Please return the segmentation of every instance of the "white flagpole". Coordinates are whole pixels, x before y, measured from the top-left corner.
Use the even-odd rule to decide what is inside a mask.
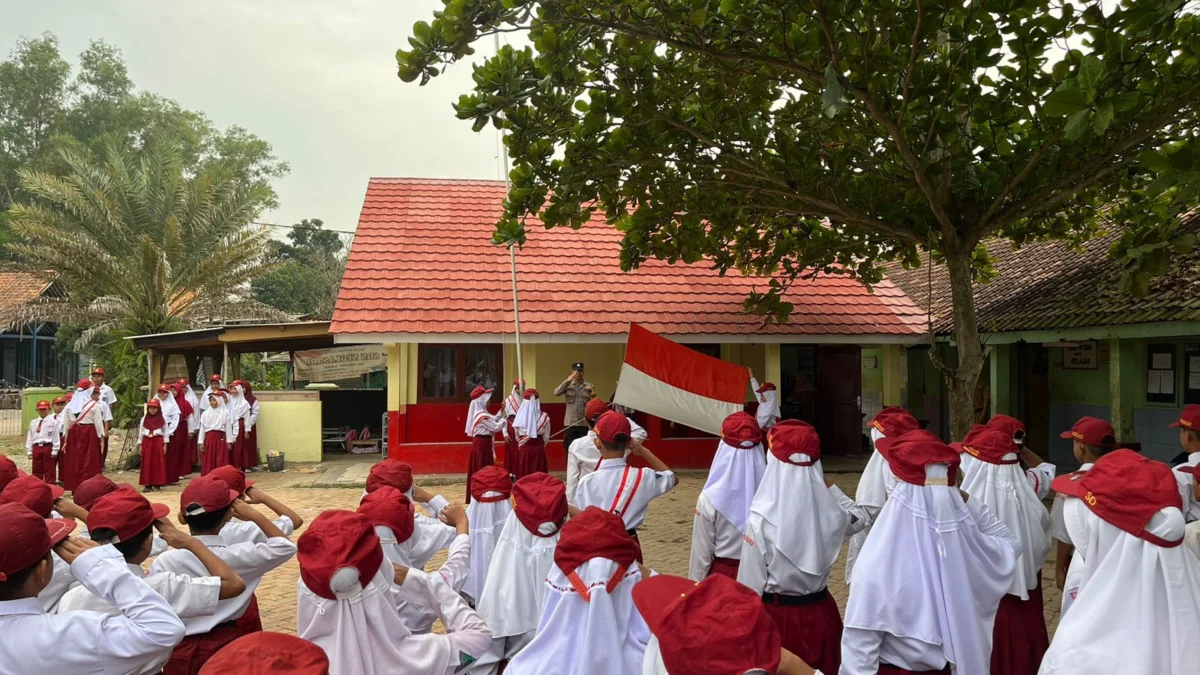
[[[519,303],[517,285],[516,248],[515,241],[509,244],[512,284],[515,337],[516,361],[517,365],[517,379],[523,381],[523,363],[521,341],[519,311]],[[509,166],[507,151],[503,137],[503,129],[498,131],[501,161],[501,170],[505,184],[506,197],[510,189]],[[500,37],[498,33],[494,36],[496,54],[500,52]]]

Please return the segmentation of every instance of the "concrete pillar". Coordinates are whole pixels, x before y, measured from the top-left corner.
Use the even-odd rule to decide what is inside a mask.
[[[386,348],[387,354],[387,410],[400,410],[402,405],[406,404],[407,376],[407,352],[406,345],[398,344],[387,344]]]
[[[1109,393],[1111,413],[1111,421],[1119,442],[1137,442],[1133,416],[1140,378],[1144,377],[1144,363],[1138,360],[1134,341],[1114,339],[1109,341],[1110,356],[1109,367]]]
[[[993,345],[989,358],[990,372],[990,415],[1003,414],[1012,415],[1014,411],[1013,400],[1013,392],[1016,382],[1012,375],[1013,371],[1013,350],[1011,344]]]
[[[768,381],[774,383],[779,386],[782,381],[781,360],[781,345],[778,343],[767,343],[765,346],[765,372],[763,375],[763,381]]]
[[[537,366],[537,345],[533,344],[521,344],[522,362],[522,367],[527,388],[538,389]],[[552,389],[557,386],[558,382],[552,376],[547,384],[551,391],[543,392],[538,390],[542,401],[547,401],[552,395]]]
[[[907,355],[903,345],[884,345],[882,351],[883,364],[881,364],[883,380],[882,384],[883,406],[900,406],[904,403],[903,392],[906,387]]]
[[[148,373],[148,399],[150,394],[156,391],[157,387],[163,380],[163,374],[165,362],[165,355],[159,353],[153,349],[147,349]]]

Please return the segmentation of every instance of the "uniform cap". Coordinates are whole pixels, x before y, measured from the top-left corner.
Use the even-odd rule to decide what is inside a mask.
[[[1063,432],[1060,437],[1064,439],[1075,439],[1091,446],[1100,446],[1115,443],[1115,431],[1109,422],[1097,418],[1085,416],[1079,419],[1072,427],[1070,431]]]
[[[95,502],[101,497],[121,488],[122,487],[103,474],[98,474],[79,483],[71,495],[75,504],[86,510],[90,510]]]
[[[820,439],[814,427],[807,423],[799,420],[782,420],[768,431],[770,451],[779,461],[800,466],[810,466],[821,459]]]
[[[876,447],[888,462],[890,470],[897,479],[915,485],[954,485],[960,463],[959,454],[930,431],[917,429],[895,437],[889,436],[877,441]],[[936,464],[948,464],[947,478],[928,479],[926,475],[927,467]]]
[[[376,526],[385,526],[392,530],[397,543],[403,543],[410,539],[415,529],[414,506],[406,495],[392,486],[383,486],[363,497],[356,512],[364,515]]]
[[[595,424],[595,432],[601,441],[608,443],[622,442],[632,437],[631,425],[628,419],[622,414],[610,411],[601,415]],[[623,439],[619,438],[623,435]]]
[[[474,471],[470,480],[470,490],[472,499],[484,503],[501,501],[510,497],[512,490],[512,483],[511,476],[508,470],[502,467],[494,465],[490,465]]]
[[[230,489],[241,495],[248,489],[254,485],[254,481],[248,481],[243,471],[230,465],[224,465],[214,469],[207,475],[216,476],[226,483]]]
[[[1019,448],[1013,439],[1013,435],[1009,431],[996,427],[991,427],[989,422],[989,426],[975,426],[964,439],[961,444],[961,451],[975,458],[990,464],[1003,465],[1018,464]]]
[[[88,513],[87,526],[90,531],[105,529],[114,531],[118,537],[114,543],[130,540],[153,525],[154,521],[166,517],[170,512],[169,507],[163,504],[151,503],[145,497],[133,490],[117,490],[98,499]]]
[[[637,546],[626,530],[623,519],[619,516],[591,505],[577,516],[568,520],[564,526],[554,553],[554,562],[572,584],[578,594],[586,600],[590,599],[590,591],[583,583],[576,570],[587,561],[598,558],[610,560],[618,564],[618,568],[607,584],[607,589],[610,593],[625,576],[626,570],[636,561],[638,554]]]
[[[181,494],[180,503],[180,508],[185,516],[194,516],[218,511],[231,505],[240,496],[237,492],[231,489],[225,481],[211,473],[191,481]]]
[[[49,517],[53,508],[55,501],[65,493],[64,489],[56,485],[48,484],[35,476],[27,475],[12,480],[0,493],[0,503],[16,502],[22,504],[43,518]]]
[[[236,639],[219,650],[199,669],[199,675],[266,675],[285,672],[290,675],[329,675],[329,659],[322,648],[306,640],[290,635],[274,632],[258,631]]]
[[[1185,407],[1177,421],[1169,425],[1170,428],[1182,428],[1192,430],[1200,431],[1200,404],[1192,404]]]
[[[757,422],[756,418],[745,412],[739,411],[728,416],[723,420],[721,428],[721,438],[727,444],[735,447],[748,448],[761,444],[762,438],[762,431]]]
[[[75,521],[67,519],[46,519],[19,503],[1,503],[0,508],[0,582],[8,580],[8,576],[24,570],[45,557],[52,547],[66,538],[75,527]]]
[[[371,468],[366,481],[366,489],[368,493],[386,485],[396,488],[402,492],[406,493],[413,487],[412,467],[408,464],[397,460],[387,459],[376,464]]]
[[[516,481],[512,489],[512,497],[514,513],[523,526],[535,536],[544,537],[552,536],[559,531],[568,514],[567,500],[563,481],[547,473],[537,472],[523,477]]]
[[[1090,470],[1056,477],[1050,486],[1057,493],[1080,498],[1096,516],[1122,530],[1159,546],[1172,547],[1179,545],[1181,541],[1167,541],[1146,531],[1152,517],[1164,508],[1182,509],[1182,499],[1172,470],[1164,464],[1147,458],[1131,450],[1117,449],[1099,458]]]
[[[341,510],[330,510],[318,515],[297,542],[297,554],[301,578],[306,586],[318,596],[332,600],[356,596],[373,579],[383,563],[384,557],[379,538],[369,518],[362,514]]]

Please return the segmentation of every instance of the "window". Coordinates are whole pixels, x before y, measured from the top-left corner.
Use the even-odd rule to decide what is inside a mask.
[[[1184,404],[1195,404],[1200,403],[1200,343],[1189,343],[1184,346],[1185,370]]]
[[[1151,344],[1147,346],[1148,358],[1148,370],[1146,396],[1147,402],[1174,404],[1176,400],[1175,386],[1176,382],[1176,366],[1175,361],[1176,351],[1174,345],[1166,344]]]
[[[419,372],[418,403],[432,402],[447,403],[467,401],[472,390],[477,386],[494,389],[493,400],[497,400],[502,396],[498,386],[502,379],[502,355],[500,345],[429,345],[421,344],[418,348],[418,366]]]

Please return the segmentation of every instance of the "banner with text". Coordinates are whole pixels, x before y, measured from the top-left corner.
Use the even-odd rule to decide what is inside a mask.
[[[386,370],[387,358],[386,348],[382,345],[362,345],[324,349],[295,351],[293,357],[293,362],[296,380],[316,382],[351,379],[373,371]]]

